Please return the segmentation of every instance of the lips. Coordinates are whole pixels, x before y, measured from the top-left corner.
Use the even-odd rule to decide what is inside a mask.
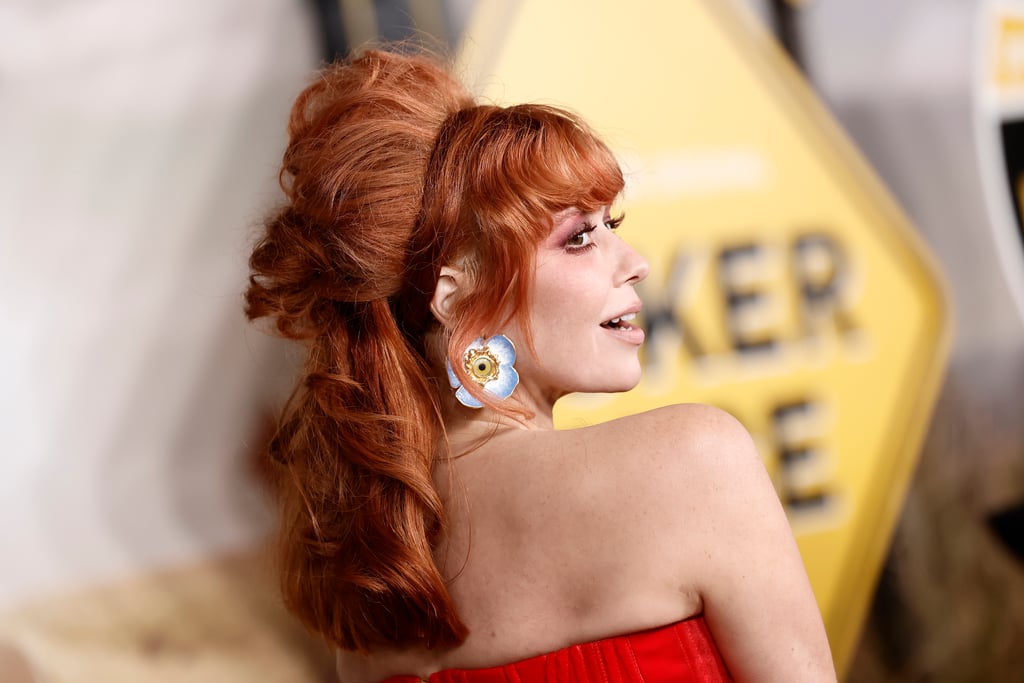
[[[602,327],[613,329],[626,329],[631,328],[630,322],[636,318],[636,313],[629,313],[611,319],[601,324]]]
[[[601,323],[601,327],[607,330],[618,338],[631,344],[638,345],[642,344],[644,340],[645,334],[643,329],[630,323],[637,317],[637,311],[625,313]]]

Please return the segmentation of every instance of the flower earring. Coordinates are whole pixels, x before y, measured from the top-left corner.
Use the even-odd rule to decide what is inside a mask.
[[[506,399],[512,394],[519,382],[519,376],[514,366],[516,359],[516,351],[512,342],[505,335],[496,335],[485,340],[481,337],[470,344],[462,356],[463,366],[470,379],[482,387],[484,391],[499,399]],[[456,390],[456,398],[462,405],[472,408],[482,408],[483,404],[468,392],[454,372],[450,362],[446,362],[450,386]]]

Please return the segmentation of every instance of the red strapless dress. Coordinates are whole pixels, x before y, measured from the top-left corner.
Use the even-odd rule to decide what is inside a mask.
[[[732,681],[702,615],[662,627],[573,646],[501,666],[476,669],[447,669],[433,674],[427,679],[411,676],[393,676],[380,683],[474,683],[570,683],[583,682],[618,683],[718,683]]]

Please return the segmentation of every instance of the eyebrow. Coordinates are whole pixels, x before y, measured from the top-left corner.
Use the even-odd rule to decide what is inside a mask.
[[[554,236],[565,224],[576,220],[580,217],[584,215],[578,208],[572,207],[554,214],[552,222],[552,228],[549,234]]]
[[[570,207],[555,214],[553,217],[555,224],[560,223],[575,215],[583,215],[583,213],[578,207]]]

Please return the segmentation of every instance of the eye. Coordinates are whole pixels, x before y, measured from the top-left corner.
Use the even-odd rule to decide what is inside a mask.
[[[604,226],[610,230],[616,230],[623,222],[625,215],[621,214],[615,218],[609,217],[604,220]]]
[[[566,242],[566,247],[576,250],[584,249],[592,245],[594,239],[592,233],[597,227],[590,224],[585,224],[581,229],[571,235]]]

